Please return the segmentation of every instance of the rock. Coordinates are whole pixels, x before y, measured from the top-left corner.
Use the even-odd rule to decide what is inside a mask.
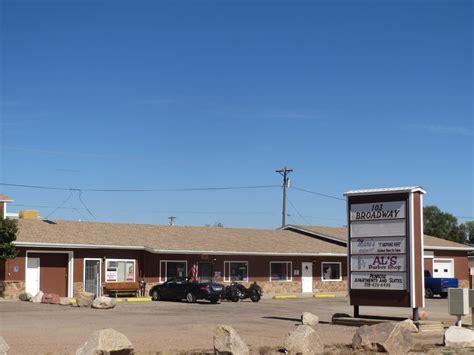
[[[249,355],[249,348],[245,342],[241,338],[234,328],[230,326],[226,325],[220,325],[215,328],[214,335],[214,349],[216,354],[227,354],[229,353],[235,355]]]
[[[110,309],[115,307],[116,305],[116,300],[112,298],[103,296],[99,297],[98,297],[93,301],[92,306],[92,308],[99,309]]]
[[[6,342],[2,336],[0,336],[0,355],[6,355],[8,352],[10,348],[8,344]]]
[[[319,336],[316,331],[307,325],[300,325],[294,330],[289,333],[286,338],[284,344],[284,349],[290,354],[297,354],[299,353],[307,355],[323,353],[324,351],[324,346]]]
[[[418,327],[414,324],[412,320],[408,319],[398,323],[399,326],[403,327],[411,333],[418,333],[419,331]]]
[[[59,304],[59,299],[60,299],[59,295],[51,293],[45,293],[42,298],[41,302],[43,303],[50,304]]]
[[[133,354],[134,352],[133,346],[129,339],[123,334],[113,329],[109,328],[100,330],[93,333],[80,348],[77,348],[76,355],[81,355],[100,354],[104,355],[109,354],[117,354],[124,355]]]
[[[93,293],[85,292],[81,292],[77,294],[76,299],[76,305],[79,307],[91,307],[92,304],[94,299],[94,295]]]
[[[59,305],[66,305],[68,306],[72,304],[71,299],[67,297],[60,297],[59,300]]]
[[[314,326],[318,324],[319,322],[319,317],[309,312],[304,312],[301,317],[301,320],[304,325]]]
[[[41,303],[42,301],[42,300],[44,293],[41,291],[39,291],[35,296],[30,299],[30,302],[35,303]]]
[[[30,301],[33,296],[29,293],[23,293],[19,295],[19,299],[22,301]]]
[[[393,322],[385,322],[370,326],[364,325],[357,330],[352,341],[352,349],[361,349],[367,351],[383,351],[395,355],[403,355],[409,352],[413,345],[413,339],[411,334],[405,327]]]
[[[444,335],[444,345],[448,347],[459,348],[474,347],[474,331],[469,329],[457,326],[450,326],[446,331]]]

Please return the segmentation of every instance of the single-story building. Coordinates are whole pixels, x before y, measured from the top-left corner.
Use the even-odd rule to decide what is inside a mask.
[[[194,264],[198,264],[198,276],[201,281],[213,280],[227,284],[234,280],[248,284],[255,281],[268,293],[292,292],[342,291],[346,289],[347,272],[345,247],[290,231],[276,230],[242,229],[207,227],[190,227],[155,225],[43,220],[19,218],[18,223],[18,232],[15,244],[19,253],[15,259],[0,263],[0,283],[3,297],[13,297],[25,291],[33,294],[40,290],[71,297],[81,290],[102,294],[104,283],[138,281],[143,278],[148,288],[157,283],[163,282],[172,277],[188,275]]]
[[[429,270],[433,277],[456,277],[459,281],[459,287],[468,288],[472,286],[471,283],[470,269],[468,257],[470,252],[474,251],[474,248],[466,245],[424,234],[424,266],[425,270]],[[339,246],[347,247],[347,228],[315,226],[295,225],[288,225],[281,229],[294,232],[321,240],[333,243]]]

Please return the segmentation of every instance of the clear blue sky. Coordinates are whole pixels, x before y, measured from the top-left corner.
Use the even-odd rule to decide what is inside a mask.
[[[425,201],[458,216],[474,216],[473,167],[473,6],[470,0],[420,1],[81,1],[1,0],[1,182],[23,184],[87,188],[176,188],[281,184],[281,177],[273,171],[285,165],[293,168],[292,186],[337,196],[350,189],[380,187],[422,185],[428,192]],[[143,223],[167,223],[168,215],[178,216],[177,225],[222,224],[241,227],[279,227],[281,192],[277,187],[257,190],[143,193],[83,192],[82,199],[98,220]],[[289,189],[289,198],[300,214],[288,205],[288,223],[342,226],[345,218],[344,202]],[[37,190],[1,186],[0,192],[10,195],[18,205],[57,206],[69,196],[67,191]],[[58,209],[51,219],[93,219],[85,210]],[[77,191],[62,207],[83,208]],[[47,216],[53,209],[42,207],[40,213]],[[25,207],[13,206],[12,211]]]

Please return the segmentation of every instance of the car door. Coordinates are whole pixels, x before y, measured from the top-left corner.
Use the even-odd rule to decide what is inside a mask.
[[[174,284],[174,280],[170,280],[161,285],[160,290],[160,294],[162,299],[173,299],[172,292],[172,288],[173,290],[172,284]]]
[[[175,292],[175,299],[180,300],[184,299],[185,298],[185,294],[188,287],[188,283],[187,279],[183,278],[177,278],[176,280],[176,284],[174,292]]]

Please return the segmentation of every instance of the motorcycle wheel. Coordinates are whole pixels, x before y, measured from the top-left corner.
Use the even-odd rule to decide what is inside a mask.
[[[254,302],[259,302],[260,298],[261,298],[259,294],[251,294],[250,297],[251,301]]]

